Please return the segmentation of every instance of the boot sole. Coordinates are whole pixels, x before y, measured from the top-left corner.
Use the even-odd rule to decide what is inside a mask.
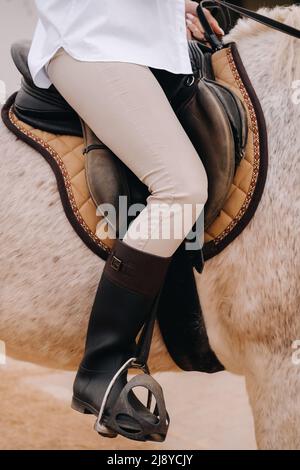
[[[94,416],[98,417],[99,412],[94,408],[86,403],[73,396],[71,404],[71,408],[76,411],[83,414],[96,415]],[[117,437],[118,434],[114,431],[111,430],[105,426],[103,426],[103,429],[99,434],[104,437],[113,438]]]

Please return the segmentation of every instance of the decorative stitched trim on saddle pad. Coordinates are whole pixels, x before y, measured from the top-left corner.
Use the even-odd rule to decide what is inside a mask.
[[[205,233],[204,255],[207,260],[218,254],[238,236],[250,221],[254,214],[260,200],[264,187],[267,173],[268,157],[267,135],[265,122],[261,106],[245,70],[235,44],[231,44],[226,48],[213,54],[213,66],[217,81],[226,85],[242,99],[248,114],[249,130],[248,141],[245,156],[237,170],[231,190],[223,209],[218,217]],[[114,244],[114,239],[100,236],[107,227],[102,218],[96,214],[96,207],[89,194],[85,174],[82,138],[66,135],[58,135],[36,129],[18,119],[14,113],[13,108],[16,92],[8,100],[2,109],[2,117],[5,124],[15,135],[40,152],[52,168],[56,177],[59,191],[66,215],[76,232],[87,246],[96,254],[105,260]]]
[[[205,234],[204,256],[206,260],[211,258],[219,253],[226,247],[241,233],[251,220],[254,215],[262,196],[267,176],[268,162],[268,143],[267,130],[264,115],[260,103],[243,64],[235,43],[230,43],[228,47],[213,54],[212,59],[215,76],[217,81],[229,88],[241,99],[247,112],[248,122],[248,139],[244,158],[237,169],[229,195],[220,214],[209,228]]]

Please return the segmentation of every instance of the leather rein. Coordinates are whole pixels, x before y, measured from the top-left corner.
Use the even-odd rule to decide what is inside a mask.
[[[197,7],[197,13],[200,21],[205,31],[206,38],[214,50],[221,50],[224,46],[222,42],[213,30],[208,21],[204,12],[204,8],[212,9],[216,8],[221,10],[222,14],[227,20],[230,18],[229,11],[230,10],[240,15],[251,19],[271,28],[296,38],[300,39],[300,30],[270,18],[248,9],[235,5],[223,0],[202,0]]]

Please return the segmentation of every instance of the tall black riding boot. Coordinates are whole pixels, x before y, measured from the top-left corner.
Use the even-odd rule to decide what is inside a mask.
[[[72,407],[78,411],[98,415],[98,432],[108,437],[114,437],[118,434],[137,440],[164,440],[165,436],[160,435],[159,430],[155,432],[159,420],[138,399],[129,386],[127,396],[123,400],[122,395],[123,388],[127,385],[127,369],[112,381],[115,375],[125,363],[136,355],[136,338],[141,329],[151,316],[154,305],[166,275],[170,259],[153,255],[137,250],[117,239],[115,246],[106,263],[95,298],[88,327],[84,356],[82,360],[74,382]],[[149,376],[145,374],[144,379],[146,388],[153,390],[152,383],[148,384]],[[144,381],[136,376],[137,384]],[[133,410],[133,414],[128,412],[130,406]],[[110,384],[110,393],[106,390]],[[101,425],[99,411],[101,415]]]

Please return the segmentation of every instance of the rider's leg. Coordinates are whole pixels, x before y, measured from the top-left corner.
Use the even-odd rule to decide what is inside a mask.
[[[130,63],[112,62],[85,62],[74,59],[61,49],[51,61],[48,68],[50,78],[57,89],[95,133],[148,187],[150,192],[147,206],[131,225],[123,241],[117,241],[115,249],[107,261],[96,296],[90,320],[84,356],[74,384],[74,396],[80,409],[98,413],[105,390],[116,371],[134,352],[135,339],[141,327],[150,315],[151,308],[164,280],[170,258],[195,223],[207,199],[207,178],[199,157],[166,98],[160,86],[148,67]],[[177,203],[176,220],[180,225],[179,209],[186,205],[192,209],[189,224],[181,225],[181,235],[171,227],[174,220],[174,207]],[[111,402],[119,393],[124,384],[120,379],[111,396]],[[163,234],[170,225],[171,231],[168,237],[157,236],[159,228]],[[109,415],[110,406],[106,409]]]

